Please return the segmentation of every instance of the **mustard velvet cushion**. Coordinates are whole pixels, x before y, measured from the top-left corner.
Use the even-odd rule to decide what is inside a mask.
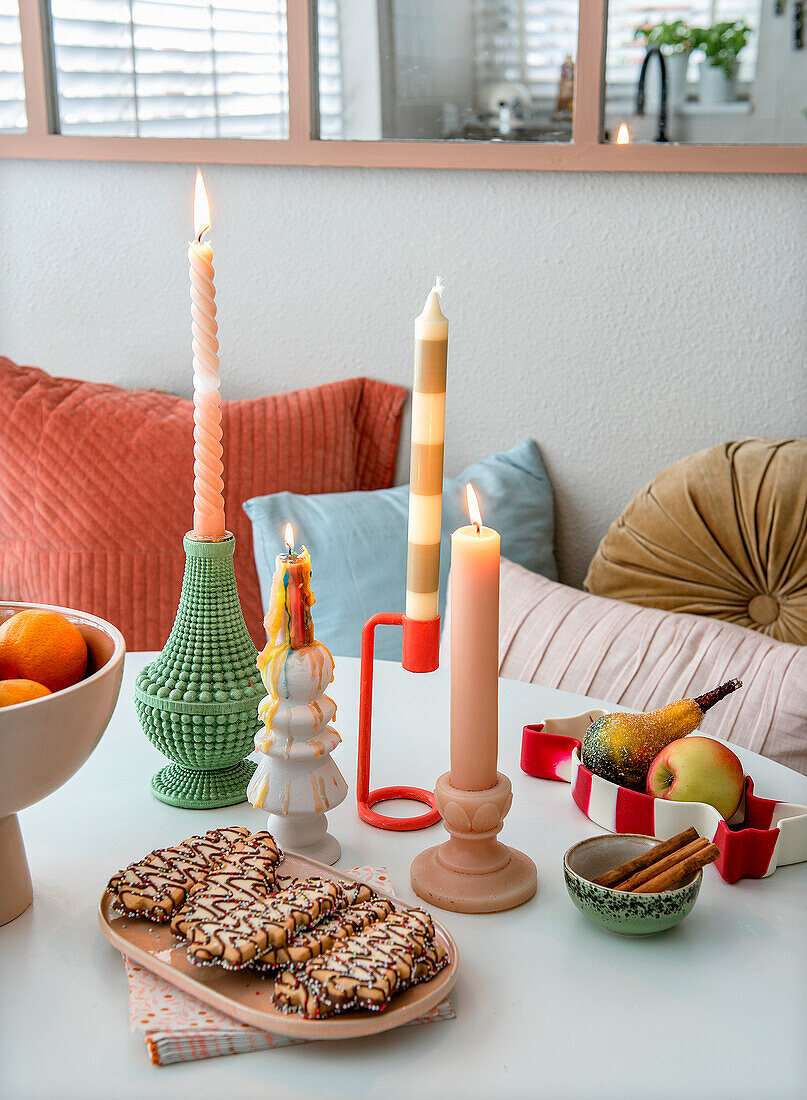
[[[801,645],[807,644],[807,439],[748,439],[716,446],[680,460],[659,473],[631,502],[609,529],[592,560],[584,586],[590,593],[657,608],[718,618],[759,631],[775,639]]]

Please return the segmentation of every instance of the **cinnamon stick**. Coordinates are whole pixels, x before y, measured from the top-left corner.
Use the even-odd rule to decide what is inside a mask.
[[[712,843],[708,843],[705,847],[691,855],[682,859],[655,877],[634,889],[633,893],[650,893],[661,892],[669,889],[688,876],[703,867],[715,861],[720,855],[719,849]]]
[[[660,843],[638,856],[601,875],[593,881],[596,885],[612,887],[628,879],[637,872],[642,870],[668,855],[679,850],[689,843],[698,838],[698,833],[691,825],[688,829]]]
[[[696,840],[677,851],[638,872],[614,888],[620,891],[635,891],[645,883],[653,879],[685,859],[696,854],[708,846],[711,842],[706,838],[698,836]]]

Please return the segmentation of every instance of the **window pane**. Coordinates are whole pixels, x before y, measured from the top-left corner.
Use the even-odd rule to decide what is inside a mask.
[[[632,0],[610,0],[608,10],[604,141],[614,140],[619,124],[625,122],[633,142],[648,143],[663,140],[684,144],[801,144],[807,142],[807,52],[798,43],[794,5],[768,0],[695,0],[681,4],[642,4]],[[661,65],[655,52],[648,60],[642,91],[644,99],[641,112],[639,95],[640,75],[648,46],[659,48],[663,56],[666,90],[664,119],[661,115]]]
[[[231,137],[284,139],[288,137],[288,72],[285,0],[51,0],[60,133],[174,137]]]
[[[578,29],[578,0],[386,0],[321,0],[313,5],[317,12],[318,84],[314,98],[318,108],[319,137],[355,140],[424,139],[569,142]]]
[[[19,133],[27,130],[27,121],[23,72],[19,18],[19,9],[17,0],[0,0],[0,133]]]

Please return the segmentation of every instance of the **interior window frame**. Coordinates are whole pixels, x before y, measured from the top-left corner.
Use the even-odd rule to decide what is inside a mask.
[[[313,90],[316,86],[316,24],[310,0],[287,0],[289,87],[289,126],[287,139],[107,137],[58,134],[55,128],[48,0],[20,0],[20,22],[28,127],[25,133],[0,135],[0,158],[226,164],[541,171],[807,174],[807,145],[738,145],[614,144],[602,140],[606,33],[608,0],[580,0],[572,141],[563,143],[436,141],[350,141],[314,138]]]

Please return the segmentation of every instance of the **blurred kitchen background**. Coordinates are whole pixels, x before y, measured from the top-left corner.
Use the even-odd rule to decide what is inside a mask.
[[[571,114],[578,30],[578,2],[569,0],[319,0],[318,11],[319,84],[315,125],[321,139],[378,140],[423,140],[571,141]],[[776,144],[803,143],[807,138],[807,50],[803,49],[804,4],[796,0],[712,0],[706,3],[642,5],[630,0],[610,0],[608,11],[604,140],[613,140],[620,122],[627,122],[633,141],[657,141],[662,97],[660,52],[665,70],[664,139],[683,143]],[[639,77],[648,47],[652,50],[644,81],[644,113],[636,110]],[[582,18],[590,17],[583,2]]]

